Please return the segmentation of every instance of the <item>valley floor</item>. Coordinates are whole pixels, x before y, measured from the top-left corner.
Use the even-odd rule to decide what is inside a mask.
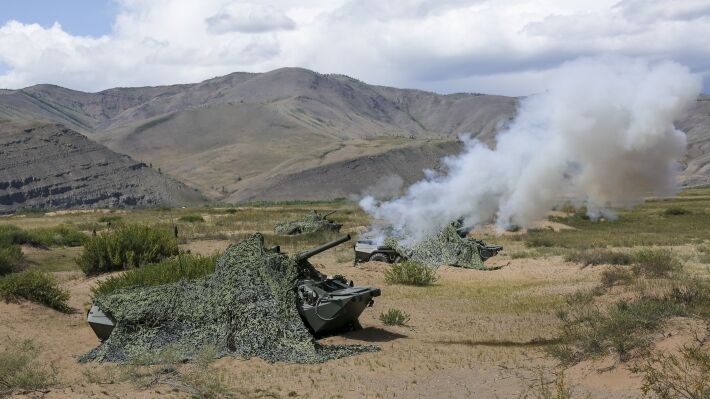
[[[321,344],[354,343],[378,345],[382,351],[316,364],[272,364],[259,359],[220,358],[200,372],[192,371],[192,380],[174,378],[177,372],[188,372],[189,365],[178,364],[163,368],[106,364],[77,364],[76,357],[100,343],[84,320],[94,283],[103,277],[86,278],[73,264],[78,248],[23,249],[32,267],[52,272],[71,293],[69,304],[78,311],[73,314],[63,314],[34,303],[0,303],[0,348],[30,338],[40,349],[40,359],[56,371],[56,382],[45,390],[12,392],[13,397],[71,398],[78,397],[136,398],[169,397],[199,397],[408,398],[423,397],[530,398],[545,397],[545,389],[559,384],[561,374],[575,397],[608,398],[636,398],[641,396],[642,377],[629,371],[635,360],[623,361],[611,354],[564,368],[544,349],[558,340],[560,323],[557,313],[568,294],[598,286],[601,273],[612,266],[584,266],[563,260],[566,253],[573,251],[578,240],[602,242],[623,252],[650,245],[674,250],[690,272],[707,279],[710,271],[697,247],[706,244],[710,232],[700,230],[680,241],[660,242],[658,225],[633,222],[638,216],[660,221],[670,232],[678,223],[692,230],[693,221],[656,215],[671,206],[687,206],[701,222],[710,211],[710,189],[669,202],[654,201],[639,209],[622,214],[618,222],[592,222],[569,215],[546,222],[552,228],[539,232],[517,232],[498,237],[480,232],[488,242],[504,244],[505,252],[487,261],[488,266],[504,266],[498,270],[485,271],[440,267],[436,283],[426,288],[385,284],[384,271],[390,266],[376,261],[352,267],[352,245],[346,244],[311,259],[324,274],[342,274],[359,284],[380,287],[383,293],[361,317],[362,330],[322,339]],[[224,250],[230,242],[254,231],[270,231],[274,221],[291,218],[312,208],[340,210],[332,217],[344,223],[344,231],[356,235],[368,222],[367,217],[348,201],[310,204],[274,204],[239,208],[232,213],[216,208],[173,210],[119,211],[111,213],[123,222],[137,221],[158,226],[179,226],[182,249],[205,255]],[[0,219],[0,224],[13,224],[26,228],[70,222],[88,232],[106,225],[98,220],[105,212],[59,212],[45,215],[12,216]],[[652,344],[671,353],[697,335],[698,321],[691,318],[675,318],[667,323]],[[280,243],[285,251],[302,250],[331,237],[323,234],[291,239],[267,234],[267,245]],[[405,326],[386,326],[378,316],[392,307],[411,315]],[[645,242],[625,242],[618,246],[616,232],[628,228],[627,219],[636,224],[636,235],[647,237]],[[178,218],[187,214],[200,214],[205,222],[184,224]],[[535,239],[550,241],[536,246]],[[554,231],[553,227],[572,227]]]

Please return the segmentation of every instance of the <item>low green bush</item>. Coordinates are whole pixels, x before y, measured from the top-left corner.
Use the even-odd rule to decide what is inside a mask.
[[[675,316],[696,317],[706,320],[710,319],[710,281],[683,277],[667,282],[673,286],[653,295],[646,294],[634,299],[616,302],[609,306],[603,306],[596,303],[594,295],[590,292],[575,293],[567,298],[566,304],[557,314],[560,321],[560,339],[558,344],[548,347],[549,352],[564,363],[571,364],[595,356],[614,352],[623,360],[627,360],[634,349],[645,347],[667,319]]]
[[[0,225],[0,246],[5,246],[13,244],[18,245],[28,245],[41,247],[60,246],[79,246],[83,244],[87,237],[86,235],[76,229],[76,227],[69,225],[62,225],[44,228],[38,228],[29,230],[25,230],[13,225]]]
[[[7,246],[0,246],[0,276],[7,274],[21,271],[24,267],[25,261],[21,248],[17,245],[9,245]]]
[[[37,245],[40,243],[35,243],[31,242],[31,238],[27,232],[14,225],[0,225],[0,246],[19,245],[27,244],[32,245]]]
[[[84,245],[84,250],[76,261],[79,266],[86,275],[91,275],[141,266],[146,264],[159,262],[166,258],[177,255],[179,251],[177,241],[172,232],[168,230],[158,229],[140,225],[122,225],[112,231],[89,238]]]
[[[634,373],[643,374],[643,383],[641,389],[645,398],[652,392],[658,399],[673,399],[677,398],[700,399],[710,398],[710,351],[705,347],[683,346],[678,354],[658,352],[649,357],[642,363],[631,368]]]
[[[44,246],[63,246],[74,247],[83,245],[87,238],[85,234],[79,231],[73,225],[60,225],[58,226],[44,228],[40,228],[28,230],[28,233],[33,241],[41,243]]]
[[[393,264],[384,274],[385,282],[389,284],[398,284],[420,286],[430,285],[436,281],[436,273],[435,269],[429,267],[420,262],[412,261],[406,261]]]
[[[631,271],[626,268],[618,267],[618,266],[610,269],[604,270],[601,275],[601,285],[607,288],[617,285],[624,285],[628,284],[632,281],[634,277]]]
[[[123,219],[122,216],[118,215],[103,215],[97,219],[98,222],[103,223],[109,223],[107,222],[115,223],[120,221]]]
[[[10,274],[0,278],[0,296],[7,301],[11,302],[15,302],[23,299],[42,304],[49,307],[62,312],[68,313],[72,311],[67,302],[69,295],[68,291],[61,288],[55,278],[51,275],[47,273],[31,270]]]
[[[92,288],[94,296],[106,295],[114,292],[120,289],[139,286],[150,286],[161,285],[182,280],[191,280],[203,277],[214,272],[217,255],[207,257],[185,253],[177,256],[166,259],[158,263],[150,264],[145,265],[139,268],[131,269],[120,275],[111,277],[98,283],[98,285]]]
[[[405,325],[410,319],[410,315],[398,309],[390,308],[388,311],[380,314],[379,319],[381,321],[386,325],[397,325],[401,326]]]
[[[664,214],[664,215],[673,216],[690,214],[691,213],[689,210],[682,208],[676,207],[673,207],[665,209]]]
[[[40,352],[39,348],[30,340],[25,340],[18,342],[10,342],[0,353],[0,389],[0,396],[11,391],[16,389],[31,390],[38,390],[47,388],[57,382],[58,369],[52,364],[47,365],[46,363],[38,359]]]
[[[603,311],[592,303],[570,303],[567,309],[558,312],[558,316],[561,322],[561,330],[560,343],[549,348],[550,353],[566,364],[576,363],[587,358],[611,352],[617,353],[623,361],[627,358],[632,349],[644,346],[648,343],[650,333],[656,331],[663,321],[671,316],[678,316],[686,314],[682,308],[671,301],[648,298],[643,298],[632,301],[620,301],[611,306],[607,311]]]
[[[178,220],[182,222],[193,223],[198,223],[203,222],[205,221],[203,217],[201,215],[189,214],[190,215],[185,215],[179,218]]]
[[[620,265],[628,265],[632,263],[633,259],[631,255],[620,252],[612,251],[605,249],[598,248],[594,249],[577,250],[566,255],[564,260],[568,262],[580,263],[585,266],[605,264]]]
[[[665,249],[643,249],[636,252],[633,256],[634,264],[632,268],[634,274],[649,277],[662,277],[670,275],[672,272],[680,270],[682,266],[681,262],[676,257],[671,250]]]
[[[525,245],[528,247],[552,247],[554,246],[554,242],[550,239],[546,237],[539,237],[534,235],[536,234],[532,234],[530,237],[525,240]]]

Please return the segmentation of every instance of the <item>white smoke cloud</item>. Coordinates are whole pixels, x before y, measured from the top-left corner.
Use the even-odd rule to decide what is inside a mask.
[[[409,187],[405,195],[389,202],[379,203],[371,197],[364,198],[360,204],[367,212],[398,230],[417,239],[437,231],[452,220],[463,216],[468,227],[492,221],[501,229],[513,224],[524,226],[541,217],[563,199],[586,205],[591,216],[610,214],[614,208],[630,206],[642,202],[647,195],[671,195],[676,192],[677,161],[685,154],[686,136],[672,125],[695,100],[701,89],[701,79],[679,64],[673,62],[651,63],[645,60],[615,57],[580,58],[562,65],[556,72],[547,91],[521,101],[517,117],[506,130],[498,135],[494,150],[475,140],[464,137],[465,149],[461,155],[445,158],[446,173],[430,177]]]

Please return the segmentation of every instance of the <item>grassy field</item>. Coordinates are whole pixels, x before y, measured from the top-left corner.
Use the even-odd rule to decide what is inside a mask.
[[[679,364],[690,365],[683,373],[705,379],[704,358],[686,357],[676,344],[695,345],[691,354],[706,353],[710,326],[706,287],[710,274],[710,188],[687,189],[673,199],[651,199],[636,208],[619,211],[615,220],[589,220],[582,212],[565,208],[555,211],[539,228],[496,235],[486,228],[475,235],[491,243],[503,245],[506,250],[486,263],[501,269],[486,271],[441,267],[432,283],[416,286],[386,283],[387,265],[372,262],[353,268],[352,242],[314,257],[312,262],[325,274],[342,274],[360,284],[382,287],[382,295],[361,318],[364,330],[324,339],[323,343],[362,343],[379,345],[383,351],[314,365],[272,364],[256,359],[225,358],[185,365],[166,360],[164,366],[78,365],[73,357],[99,344],[83,320],[83,311],[69,316],[40,307],[30,308],[39,318],[24,317],[27,304],[0,304],[0,335],[34,348],[54,348],[37,355],[53,368],[41,368],[43,385],[57,392],[69,389],[88,395],[106,389],[121,397],[172,395],[176,397],[482,397],[556,398],[571,397],[639,397],[645,387],[652,398],[667,380],[664,373],[651,373],[668,356],[677,356]],[[342,234],[358,235],[371,221],[352,201],[257,203],[240,206],[214,206],[191,209],[101,210],[17,214],[0,218],[0,225],[12,225],[24,230],[70,225],[89,236],[115,229],[120,225],[137,223],[173,232],[176,226],[181,250],[208,256],[224,250],[229,243],[257,231],[264,233],[268,245],[280,245],[285,252],[299,251],[331,239],[341,234],[319,233],[290,237],[273,234],[274,223],[297,218],[314,209],[321,211],[338,210],[331,218],[343,224]],[[70,294],[69,305],[78,310],[85,309],[97,282],[108,277],[84,277],[75,261],[82,248],[57,246],[42,248],[22,245],[26,269],[53,273]],[[657,275],[643,274],[644,264],[655,261],[679,263]],[[579,333],[591,325],[599,340],[590,343]],[[579,324],[581,315],[596,324]],[[7,358],[14,352],[0,343]],[[561,360],[562,349],[571,357]],[[0,395],[3,379],[0,363]],[[632,330],[633,340],[624,338]]]

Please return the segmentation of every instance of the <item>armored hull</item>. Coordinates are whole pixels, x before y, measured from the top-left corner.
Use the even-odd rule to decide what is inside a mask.
[[[319,336],[332,332],[355,329],[359,328],[358,318],[365,308],[373,304],[373,298],[380,296],[380,289],[366,286],[352,286],[352,282],[348,283],[344,278],[339,276],[334,278],[329,278],[323,281],[304,280],[299,282],[298,292],[299,298],[298,305],[299,313],[314,335]]]

